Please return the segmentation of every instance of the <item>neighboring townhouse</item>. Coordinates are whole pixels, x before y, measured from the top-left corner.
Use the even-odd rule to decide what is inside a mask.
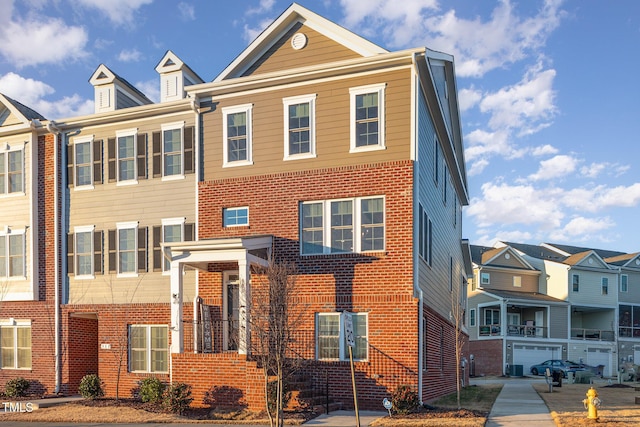
[[[541,284],[545,279],[544,275],[511,246],[489,247],[471,245],[471,252],[475,276],[470,281],[468,294],[469,326],[469,353],[473,356],[470,367],[471,375],[525,375],[529,373],[529,366],[548,359],[564,359],[567,353],[568,323],[569,306],[567,302],[541,292]]]
[[[251,265],[264,265],[268,258],[296,264],[299,305],[305,310],[294,352],[304,359],[306,376],[317,391],[328,387],[330,396],[349,406],[353,405],[342,311],[354,312],[356,379],[362,391],[359,396],[362,407],[378,408],[381,400],[400,384],[408,384],[419,390],[422,401],[455,390],[454,325],[449,316],[453,306],[461,307],[468,272],[461,237],[461,206],[468,204],[467,188],[452,57],[422,48],[391,53],[294,3],[212,82],[188,88],[189,95],[199,100],[203,129],[203,178],[198,191],[198,242],[171,245],[172,295],[179,296],[172,309],[172,364],[174,381],[196,363],[206,375],[191,379],[198,396],[213,385],[239,388],[251,405],[260,405],[262,384],[250,381],[260,375],[250,356],[251,325],[249,311],[252,288],[260,282]],[[213,330],[223,331],[208,354],[195,353],[187,343],[193,310],[183,310],[181,272],[186,266],[208,271],[199,271],[198,294],[213,320]],[[237,346],[230,347],[230,330],[216,326],[236,324]]]
[[[618,309],[617,313],[618,323],[617,335],[618,339],[618,358],[621,363],[631,363],[638,364],[640,361],[640,253],[636,253],[611,256],[603,259],[611,266],[615,266],[619,269],[618,286]]]
[[[55,296],[59,290],[56,286],[58,279],[60,232],[58,224],[60,208],[57,197],[60,177],[55,165],[60,156],[60,144],[47,130],[44,118],[35,111],[4,95],[0,96],[0,383],[20,376],[32,381],[34,391],[41,391],[54,386],[55,349],[57,337],[55,326],[59,313],[54,303]]]
[[[95,87],[95,114],[56,121],[55,125],[66,151],[65,198],[68,208],[61,221],[66,234],[63,276],[68,278],[64,288],[63,303],[63,328],[66,332],[63,342],[63,380],[69,391],[76,391],[82,377],[88,373],[98,373],[105,382],[109,395],[114,393],[119,371],[119,393],[128,393],[140,379],[152,374],[164,380],[170,380],[170,363],[168,353],[170,285],[169,265],[162,255],[162,243],[195,240],[196,206],[196,146],[198,115],[192,100],[186,98],[184,86],[203,81],[170,50],[156,67],[162,89],[160,102],[155,104],[105,65],[100,65],[89,80]],[[183,280],[185,297],[192,302],[195,294],[195,272],[186,270]]]
[[[466,283],[472,272],[469,243],[462,239],[461,210],[468,198],[453,57],[423,48],[389,52],[294,3],[212,81],[206,84],[170,50],[158,64],[162,99],[156,104],[103,63],[89,79],[95,90],[95,114],[49,122],[13,107],[1,115],[9,125],[0,129],[0,156],[23,150],[25,186],[19,194],[0,194],[17,207],[10,214],[0,213],[5,238],[15,231],[25,237],[24,276],[9,281],[32,291],[16,298],[35,311],[19,314],[18,306],[3,302],[1,321],[16,329],[29,325],[50,329],[51,351],[39,352],[47,342],[39,331],[13,347],[16,355],[32,352],[30,371],[1,370],[5,379],[21,376],[40,381],[46,391],[76,392],[81,377],[96,372],[104,381],[108,395],[128,395],[142,377],[156,376],[165,381],[189,383],[193,387],[194,405],[204,405],[206,395],[220,403],[264,406],[264,376],[256,360],[251,321],[252,297],[266,281],[260,269],[274,262],[295,264],[300,323],[292,354],[299,359],[302,377],[309,387],[349,406],[353,405],[344,312],[353,312],[355,370],[361,408],[376,408],[398,385],[411,384],[425,401],[456,390],[456,331],[462,331],[463,356],[467,358]],[[0,169],[0,180],[15,182],[15,170]],[[8,269],[21,263],[12,253],[4,258]],[[53,320],[43,319],[52,304]],[[52,360],[36,359],[36,351]]]

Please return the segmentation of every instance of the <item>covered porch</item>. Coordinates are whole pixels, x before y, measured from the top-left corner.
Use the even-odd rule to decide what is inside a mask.
[[[226,350],[232,351],[245,355],[250,353],[251,266],[267,267],[271,259],[273,239],[270,235],[226,238],[162,244],[164,256],[170,263],[171,297],[171,318],[170,329],[171,339],[170,352],[174,354],[184,353],[185,348],[194,353],[210,353]],[[199,295],[199,284],[196,282],[196,297],[193,303],[193,319],[186,323],[183,311],[184,304],[183,279],[185,268],[191,268],[206,272],[210,270],[210,266],[217,263],[235,266],[232,271],[225,273],[223,291],[222,319],[212,319],[209,307],[203,303]]]

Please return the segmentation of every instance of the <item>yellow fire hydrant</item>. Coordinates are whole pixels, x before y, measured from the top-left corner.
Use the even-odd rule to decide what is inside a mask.
[[[594,420],[598,420],[597,408],[601,406],[601,401],[598,397],[597,391],[592,387],[587,391],[586,396],[587,398],[583,400],[583,402],[585,409],[588,409],[588,419]]]

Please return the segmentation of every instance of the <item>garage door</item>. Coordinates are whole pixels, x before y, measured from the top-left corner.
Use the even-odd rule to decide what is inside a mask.
[[[604,365],[603,373],[603,377],[610,377],[611,375],[612,355],[610,349],[596,348],[587,348],[587,359],[586,363],[593,366]]]
[[[530,375],[530,367],[535,364],[539,364],[550,359],[561,359],[561,347],[557,346],[529,345],[519,345],[514,345],[513,358],[513,365],[523,365],[523,375]]]

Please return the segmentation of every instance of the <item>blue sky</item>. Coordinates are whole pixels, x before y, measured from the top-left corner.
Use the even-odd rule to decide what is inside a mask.
[[[640,96],[640,2],[633,0],[504,0],[500,1],[456,0],[299,0],[302,5],[390,50],[424,46],[455,55],[471,203],[464,209],[463,236],[475,244],[492,245],[497,239],[526,243],[552,242],[631,252],[640,251],[640,228],[637,223],[640,194],[640,122],[638,103]],[[0,0],[0,91],[54,120],[93,112],[93,89],[88,80],[101,62],[157,101],[159,95],[159,78],[154,68],[167,50],[172,50],[206,81],[210,81],[236,57],[259,32],[289,6],[290,1],[266,0],[209,1],[201,0]]]

